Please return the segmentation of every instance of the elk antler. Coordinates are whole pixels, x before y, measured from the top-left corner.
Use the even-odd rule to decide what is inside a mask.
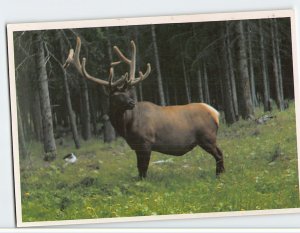
[[[70,49],[68,57],[63,67],[65,70],[70,64],[74,65],[77,70],[80,74],[82,76],[98,84],[106,86],[114,87],[119,85],[123,82],[124,82],[127,77],[124,76],[115,82],[112,82],[114,76],[114,72],[113,67],[111,67],[109,77],[109,81],[102,80],[94,77],[89,74],[86,70],[86,58],[83,58],[81,64],[80,61],[79,56],[81,48],[81,40],[78,36],[75,51],[75,53],[73,49]]]
[[[151,71],[151,67],[149,63],[147,65],[147,69],[145,73],[143,74],[140,70],[139,73],[139,77],[137,78],[135,78],[136,63],[136,47],[134,41],[131,41],[132,52],[131,53],[132,55],[131,60],[126,57],[120,50],[117,46],[113,46],[114,50],[117,54],[120,59],[120,61],[114,62],[111,63],[111,66],[115,66],[123,62],[124,62],[129,65],[130,68],[129,77],[130,78],[126,79],[127,84],[132,86],[135,85],[148,77]]]

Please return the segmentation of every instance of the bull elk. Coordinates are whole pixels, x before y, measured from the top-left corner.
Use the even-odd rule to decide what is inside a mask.
[[[90,75],[86,70],[86,60],[84,57],[80,63],[79,57],[81,45],[81,41],[78,36],[75,52],[72,48],[64,66],[66,69],[71,63],[75,66],[78,72],[85,78],[101,85],[108,87],[109,93],[109,114],[110,120],[117,133],[124,138],[131,148],[136,152],[137,160],[137,166],[140,178],[145,178],[147,173],[150,157],[152,151],[160,152],[169,155],[180,156],[190,151],[197,145],[201,147],[215,158],[216,162],[216,174],[217,176],[224,171],[223,154],[216,144],[217,131],[219,126],[219,113],[212,107],[204,103],[194,103],[178,106],[170,106],[162,107],[146,101],[136,103],[133,94],[132,87],[144,80],[149,76],[151,69],[150,64],[147,64],[147,69],[145,73],[139,72],[139,76],[135,78],[136,54],[135,42],[131,41],[132,54],[131,59],[127,58],[115,45],[114,49],[120,60],[116,62],[112,62],[108,81],[96,78]],[[113,83],[114,67],[123,62],[129,65],[130,71]]]

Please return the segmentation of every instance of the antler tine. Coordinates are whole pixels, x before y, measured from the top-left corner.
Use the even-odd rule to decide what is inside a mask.
[[[95,77],[89,74],[86,70],[86,58],[83,58],[81,63],[79,58],[81,47],[81,40],[78,36],[75,51],[72,49],[70,49],[68,57],[63,67],[66,69],[71,64],[73,64],[77,70],[81,75],[87,79],[97,83],[98,84],[106,86],[115,87],[125,82],[129,85],[134,85],[138,83],[147,78],[151,70],[150,64],[147,65],[147,69],[145,73],[139,72],[139,78],[135,79],[136,53],[136,47],[134,41],[131,41],[132,53],[131,60],[126,57],[119,49],[117,46],[114,46],[114,49],[121,61],[113,62],[111,64],[110,73],[108,81],[102,80]],[[115,82],[113,82],[114,72],[113,67],[123,62],[127,63],[130,67],[130,71],[128,76],[128,72]]]
[[[114,50],[117,54],[121,60],[121,61],[117,62],[113,62],[117,64],[116,65],[121,63],[123,61],[122,60],[126,63],[130,65],[131,61],[131,60],[126,57],[120,50],[117,46],[114,46],[113,48]]]
[[[109,82],[112,82],[114,77],[114,69],[112,66],[110,69],[109,80]]]
[[[130,66],[130,74],[129,79],[130,83],[134,81],[135,77],[136,61],[136,47],[134,41],[131,41],[132,52],[132,56]]]
[[[73,49],[70,49],[68,57],[64,65],[62,66],[66,69],[70,64],[73,64],[79,73],[83,76],[82,67],[80,63],[79,56],[81,48],[81,40],[78,36],[77,38],[75,51],[75,53]]]
[[[123,62],[127,63],[130,67],[129,79],[127,81],[130,85],[133,81],[134,83],[135,78],[136,60],[136,47],[134,41],[131,41],[131,46],[132,50],[131,55],[131,60],[126,57],[120,50],[117,46],[113,46],[114,50],[117,54],[120,59],[120,61],[114,62],[111,63],[112,66],[115,66]]]
[[[112,67],[111,66],[110,71],[109,82],[111,87],[115,87],[121,84],[121,83],[125,83],[123,82],[127,79],[128,73],[125,73],[127,74],[121,76],[121,78],[114,82],[113,83],[114,75],[114,68]]]
[[[128,81],[128,72],[125,73],[125,74],[121,76],[121,77],[118,81],[114,82],[118,84],[116,85],[118,90],[122,90],[123,88],[127,86],[128,82],[127,79]],[[121,82],[117,82],[119,81],[121,80],[123,81],[122,85]]]
[[[71,64],[74,65],[77,70],[80,74],[81,76],[85,77],[85,78],[97,83],[98,84],[102,85],[107,86],[111,85],[113,87],[118,85],[123,82],[124,82],[125,78],[122,78],[116,81],[117,82],[112,82],[112,81],[114,74],[113,68],[110,69],[110,74],[109,81],[112,83],[110,83],[107,81],[96,78],[89,74],[86,70],[86,58],[84,58],[82,59],[82,63],[80,63],[80,58],[79,58],[81,47],[81,41],[80,37],[77,37],[75,52],[74,49],[70,49],[68,57],[66,60],[65,64],[63,65],[64,69],[69,68],[67,67]]]
[[[131,85],[135,85],[144,80],[148,77],[151,71],[151,66],[148,62],[147,67],[147,69],[144,75],[140,70],[139,73],[139,78],[138,78],[131,82]]]
[[[108,83],[107,81],[96,78],[88,74],[85,67],[86,65],[86,58],[83,58],[82,61],[82,68],[83,76],[91,81],[96,82],[98,84],[107,86],[109,85],[109,81]]]
[[[109,85],[110,90],[112,87],[112,81],[114,77],[114,70],[112,66],[110,69],[109,80],[108,78]]]
[[[127,71],[123,76],[122,74],[122,78],[124,78],[125,82],[128,83],[129,83],[129,77],[128,79],[129,76]]]
[[[76,68],[80,73],[82,75],[83,75],[81,63],[80,65],[80,59],[79,57],[81,49],[81,41],[80,37],[77,37],[76,44],[76,46],[74,54],[74,64]]]
[[[68,57],[63,66],[64,69],[67,69],[70,64],[70,62],[71,64],[73,59],[74,53],[74,49],[70,49]]]

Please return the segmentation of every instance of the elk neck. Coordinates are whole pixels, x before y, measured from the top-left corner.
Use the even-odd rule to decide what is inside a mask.
[[[132,113],[134,110],[135,109],[129,110],[119,110],[121,109],[111,107],[111,104],[109,107],[109,114],[110,120],[113,126],[116,131],[120,136],[125,137],[128,132],[129,126],[131,125],[132,119]]]

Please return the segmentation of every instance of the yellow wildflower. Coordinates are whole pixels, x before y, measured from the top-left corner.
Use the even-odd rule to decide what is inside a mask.
[[[25,192],[24,195],[24,196],[28,198],[30,195],[30,193],[29,192]]]

